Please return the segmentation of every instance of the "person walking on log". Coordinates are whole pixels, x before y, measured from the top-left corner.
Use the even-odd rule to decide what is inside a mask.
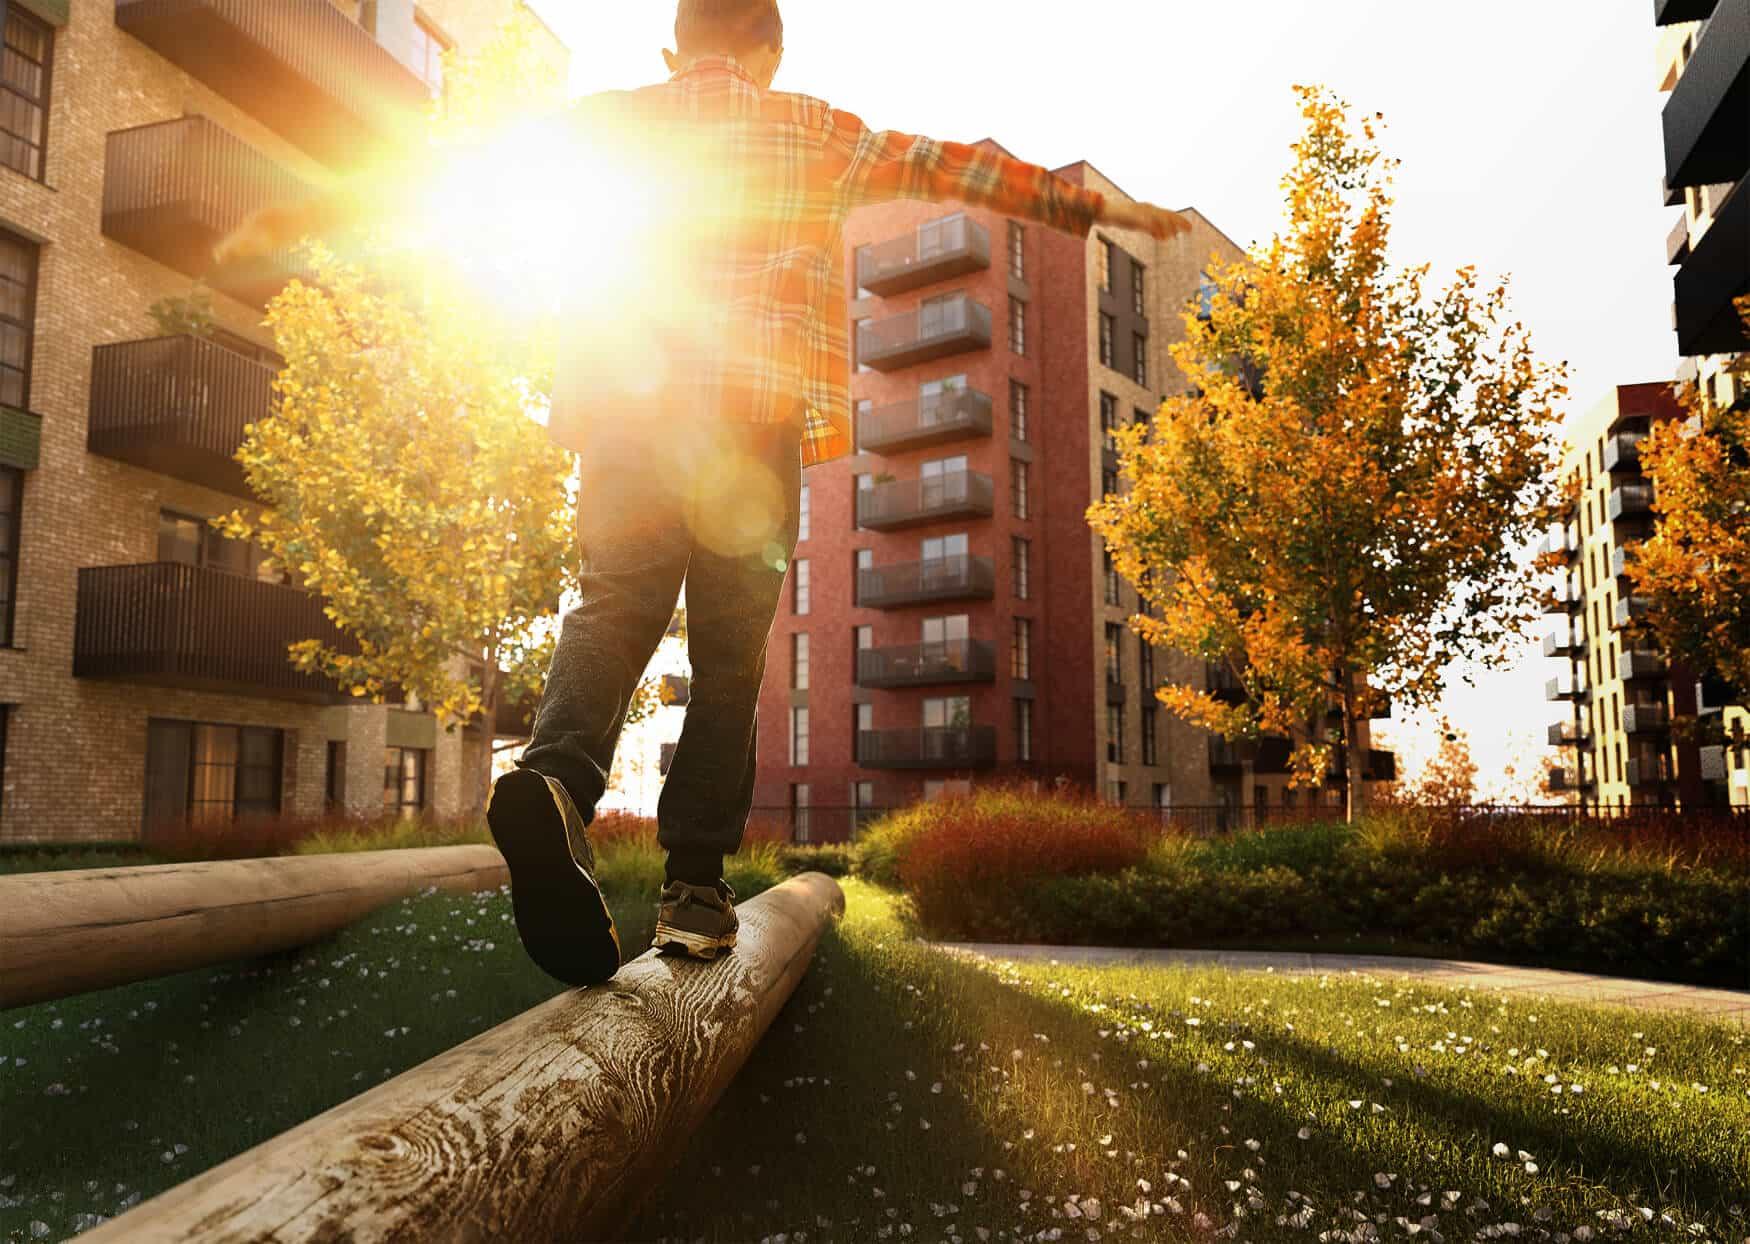
[[[1084,239],[1097,221],[1167,239],[1190,228],[1182,216],[1150,204],[1108,198],[994,149],[867,127],[859,117],[815,97],[770,89],[785,50],[778,0],[679,0],[666,82],[578,99],[567,117],[580,150],[608,151],[641,182],[639,202],[653,223],[646,279],[634,297],[568,316],[549,424],[551,437],[579,455],[580,603],[566,613],[527,747],[492,789],[486,819],[508,863],[517,928],[533,961],[559,980],[583,986],[608,980],[623,962],[617,929],[597,884],[589,834],[632,695],[686,588],[692,695],[658,806],[658,842],[667,852],[653,945],[709,960],[735,944],[738,922],[722,863],[739,849],[754,796],[757,708],[770,630],[796,543],[801,471],[853,452],[842,227],[855,207],[901,198],[960,203],[1020,216]],[[311,232],[370,215],[363,194],[344,194],[258,213],[219,245],[220,258],[261,254]]]

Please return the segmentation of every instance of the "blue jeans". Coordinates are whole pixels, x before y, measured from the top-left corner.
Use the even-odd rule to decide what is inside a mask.
[[[578,535],[582,557],[581,604],[566,612],[529,743],[515,764],[561,781],[588,824],[604,791],[632,693],[664,634],[685,581],[691,688],[682,731],[658,802],[658,841],[671,857],[708,868],[740,847],[753,796],[757,704],[765,670],[767,641],[798,535],[801,423],[760,424],[724,419],[632,418],[585,423],[579,439]]]

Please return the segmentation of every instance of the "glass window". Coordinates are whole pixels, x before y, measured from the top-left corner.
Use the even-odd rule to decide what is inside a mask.
[[[866,578],[865,572],[872,572],[874,567],[872,549],[859,549],[854,552],[853,577],[853,601],[857,604],[861,604]],[[870,574],[867,578],[874,578]]]
[[[277,729],[155,719],[148,721],[145,813],[148,824],[181,821],[221,824],[246,815],[274,815],[280,811],[283,732]]]
[[[1028,440],[1028,389],[1026,385],[1018,381],[1011,379],[1009,383],[1010,397],[1011,431],[1014,438],[1023,442]]]
[[[865,703],[853,704],[853,728],[852,749],[853,759],[860,763],[863,758],[863,737],[873,731],[873,705]],[[872,806],[873,798],[872,793],[868,802],[857,806]]]
[[[426,83],[435,97],[444,93],[444,70],[442,57],[448,46],[447,40],[424,18],[416,16],[413,43],[413,69]]]
[[[1145,304],[1145,269],[1142,263],[1132,262],[1132,278],[1133,308],[1138,317],[1146,315]]]
[[[863,452],[861,433],[865,422],[870,416],[872,409],[872,401],[868,399],[860,399],[855,402],[855,417],[853,423],[854,451],[858,453]]]
[[[0,704],[0,809],[3,809],[5,763],[8,727],[13,706],[8,704]]]
[[[1134,352],[1134,378],[1136,383],[1146,387],[1148,383],[1147,344],[1147,338],[1141,334],[1134,334],[1133,338]]]
[[[42,180],[53,37],[53,29],[15,3],[0,5],[0,12],[4,12],[4,56],[0,66],[0,162],[34,180]]]
[[[1105,603],[1112,606],[1120,606],[1120,579],[1115,568],[1114,559],[1109,549],[1102,552],[1103,566],[1104,594]]]
[[[799,843],[807,843],[810,839],[810,821],[811,787],[806,783],[792,783],[791,788],[791,810],[794,829],[794,840]]]
[[[1112,703],[1107,706],[1108,727],[1107,758],[1109,762],[1124,763],[1124,721],[1122,704]]]
[[[1014,517],[1025,519],[1029,517],[1028,491],[1028,463],[1018,459],[1011,459],[1011,492]]]
[[[1025,318],[1026,304],[1020,300],[1011,296],[1010,301],[1010,349],[1017,355],[1026,355],[1026,322]]]
[[[389,747],[385,751],[384,809],[386,813],[404,818],[416,817],[426,805],[427,750],[414,748]]]
[[[802,706],[792,706],[791,713],[790,754],[789,763],[795,766],[801,766],[809,763],[809,708]]]
[[[799,497],[798,524],[798,541],[809,539],[811,518],[811,486],[805,484],[800,486]]]
[[[792,634],[792,689],[805,690],[809,688],[809,636],[805,633]]]
[[[343,808],[345,803],[346,771],[346,742],[330,740],[327,744],[325,795],[325,806],[333,811]]]
[[[1116,396],[1102,391],[1099,398],[1100,404],[1099,418],[1103,449],[1115,451],[1117,447],[1114,434],[1118,424],[1118,400]]]
[[[971,726],[970,696],[931,697],[923,701],[922,724],[925,729],[967,728]]]
[[[1122,682],[1121,650],[1123,631],[1122,625],[1108,622],[1105,626],[1105,655],[1106,677],[1109,683]]]
[[[797,559],[792,563],[793,569],[794,612],[798,615],[807,615],[811,610],[810,563],[808,559]]]
[[[1141,732],[1142,764],[1153,765],[1158,764],[1157,751],[1158,706],[1146,703],[1141,709]]]
[[[1014,702],[1015,708],[1016,760],[1023,762],[1032,761],[1032,700],[1017,698]]]
[[[1017,279],[1025,279],[1024,248],[1024,229],[1018,222],[1008,221],[1008,250],[1010,275]]]
[[[1115,321],[1111,315],[1101,312],[1099,319],[1099,359],[1102,365],[1109,367],[1114,365],[1113,343],[1115,331]]]
[[[1099,286],[1100,290],[1110,292],[1112,288],[1112,269],[1114,264],[1115,248],[1113,242],[1100,237],[1097,244],[1097,255]]]
[[[1020,537],[1012,537],[1012,548],[1014,593],[1017,598],[1026,599],[1030,594],[1030,541]]]
[[[23,471],[12,467],[0,467],[0,647],[12,647],[15,641],[15,616],[22,507]]]
[[[1030,649],[1031,645],[1031,620],[1027,618],[1017,617],[1013,619],[1014,629],[1012,647],[1011,676],[1017,679],[1031,679]]]
[[[39,250],[35,244],[0,230],[0,405],[19,410],[27,409],[30,397],[30,372],[33,349],[36,282]],[[7,61],[12,58],[8,48]]]

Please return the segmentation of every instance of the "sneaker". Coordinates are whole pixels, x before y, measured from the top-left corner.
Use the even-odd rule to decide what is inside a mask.
[[[508,866],[516,927],[526,951],[543,972],[575,987],[599,984],[613,976],[622,963],[616,925],[595,879],[595,859],[581,814],[560,782],[528,769],[516,769],[494,783],[486,812],[488,826]]]
[[[674,946],[692,957],[708,960],[715,959],[721,950],[733,948],[740,924],[734,908],[735,894],[727,882],[720,879],[712,886],[697,886],[678,880],[669,881],[662,887],[652,946],[658,951]]]

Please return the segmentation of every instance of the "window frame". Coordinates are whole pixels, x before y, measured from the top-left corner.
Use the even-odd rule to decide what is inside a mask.
[[[196,825],[195,811],[198,804],[211,807],[217,800],[197,800],[196,773],[201,768],[230,768],[229,816],[219,823],[234,824],[239,821],[245,770],[268,769],[272,775],[272,811],[265,813],[252,809],[250,815],[283,815],[285,808],[286,731],[280,727],[209,721],[186,718],[149,716],[146,723],[145,782],[142,791],[142,826],[149,831],[154,825],[174,823]],[[181,818],[161,817],[155,821],[150,803],[152,739],[155,731],[161,733],[173,728],[181,737],[183,744]],[[236,745],[230,765],[203,764],[198,759],[199,730],[231,731]],[[274,744],[272,765],[245,765],[245,735],[268,735]]]
[[[1009,300],[1010,304],[1009,344],[1012,354],[1023,357],[1027,354],[1026,343],[1026,302],[1012,295]]]
[[[1132,288],[1134,313],[1139,317],[1146,317],[1146,299],[1145,295],[1146,269],[1145,265],[1132,258]]]
[[[40,98],[29,97],[4,79],[0,79],[0,91],[12,94],[27,105],[41,110],[41,142],[33,143],[23,136],[8,130],[0,130],[0,134],[17,140],[35,152],[39,172],[32,174],[0,157],[0,165],[39,184],[46,184],[47,156],[50,133],[51,105],[54,82],[54,58],[57,32],[54,27],[18,4],[0,2],[0,44],[4,44],[4,34],[15,18],[39,29],[45,44],[44,57],[41,63],[42,81]]]
[[[801,558],[792,560],[792,597],[793,613],[797,616],[808,616],[811,612],[811,582],[810,559]]]
[[[25,484],[25,473],[22,469],[0,464],[0,479],[12,480],[10,508],[0,508],[0,527],[5,529],[4,565],[0,567],[0,588],[4,588],[4,598],[0,600],[0,649],[16,648],[16,610],[19,576]]]
[[[1023,459],[1011,457],[1011,478],[1010,482],[1013,514],[1017,519],[1026,520],[1030,517],[1029,500],[1029,464]]]
[[[1013,594],[1016,599],[1030,599],[1030,580],[1031,576],[1030,555],[1030,542],[1027,538],[1019,536],[1011,536],[1011,570]]]
[[[794,767],[804,767],[808,765],[810,752],[809,741],[810,723],[808,715],[810,709],[805,705],[792,705],[790,715],[789,742],[789,766]]]
[[[1011,677],[1020,680],[1031,680],[1031,617],[1015,616],[1013,622],[1011,645]]]
[[[1024,443],[1029,440],[1028,431],[1028,403],[1029,397],[1027,384],[1011,377],[1009,381],[1010,399],[1011,434],[1015,439]]]
[[[1134,382],[1145,389],[1148,385],[1147,336],[1141,333],[1133,333],[1134,362],[1133,376]]]
[[[799,487],[798,510],[798,542],[809,539],[811,530],[811,485],[804,483]]]
[[[448,77],[443,65],[443,54],[454,49],[455,44],[432,20],[416,7],[413,15],[416,41],[422,37],[428,51],[425,58],[426,70],[414,69],[414,73],[426,86],[434,98],[444,98],[447,94]],[[429,74],[429,70],[435,62],[437,81],[433,81]],[[414,51],[420,50],[417,42]]]
[[[1033,700],[1023,697],[1014,698],[1015,714],[1016,760],[1021,763],[1030,763],[1033,759],[1032,736]]]
[[[1008,246],[1009,274],[1017,280],[1025,280],[1024,227],[1018,222],[1011,219],[1008,223]]]
[[[791,638],[791,690],[810,690],[810,653],[809,632],[793,632]]]
[[[1115,243],[1103,236],[1097,236],[1099,251],[1097,266],[1097,273],[1100,292],[1112,293],[1112,270],[1116,249]]]
[[[429,749],[385,745],[385,779],[383,811],[399,819],[411,819],[426,811],[429,805]],[[413,756],[418,789],[417,802],[410,804],[405,796],[409,777],[407,766],[409,754]],[[388,753],[395,753],[395,798],[392,804],[390,798]]]
[[[1102,310],[1099,314],[1099,340],[1098,344],[1099,360],[1102,366],[1115,369],[1115,336],[1116,328],[1115,317]]]
[[[16,319],[0,314],[0,324],[10,325],[18,329],[24,340],[23,360],[16,368],[0,359],[0,381],[5,371],[15,371],[20,377],[20,399],[14,409],[25,411],[30,409],[34,362],[35,324],[40,283],[41,243],[0,227],[0,245],[16,245],[29,256],[28,280],[25,284],[22,319]],[[0,405],[4,405],[4,393],[0,391]]]

